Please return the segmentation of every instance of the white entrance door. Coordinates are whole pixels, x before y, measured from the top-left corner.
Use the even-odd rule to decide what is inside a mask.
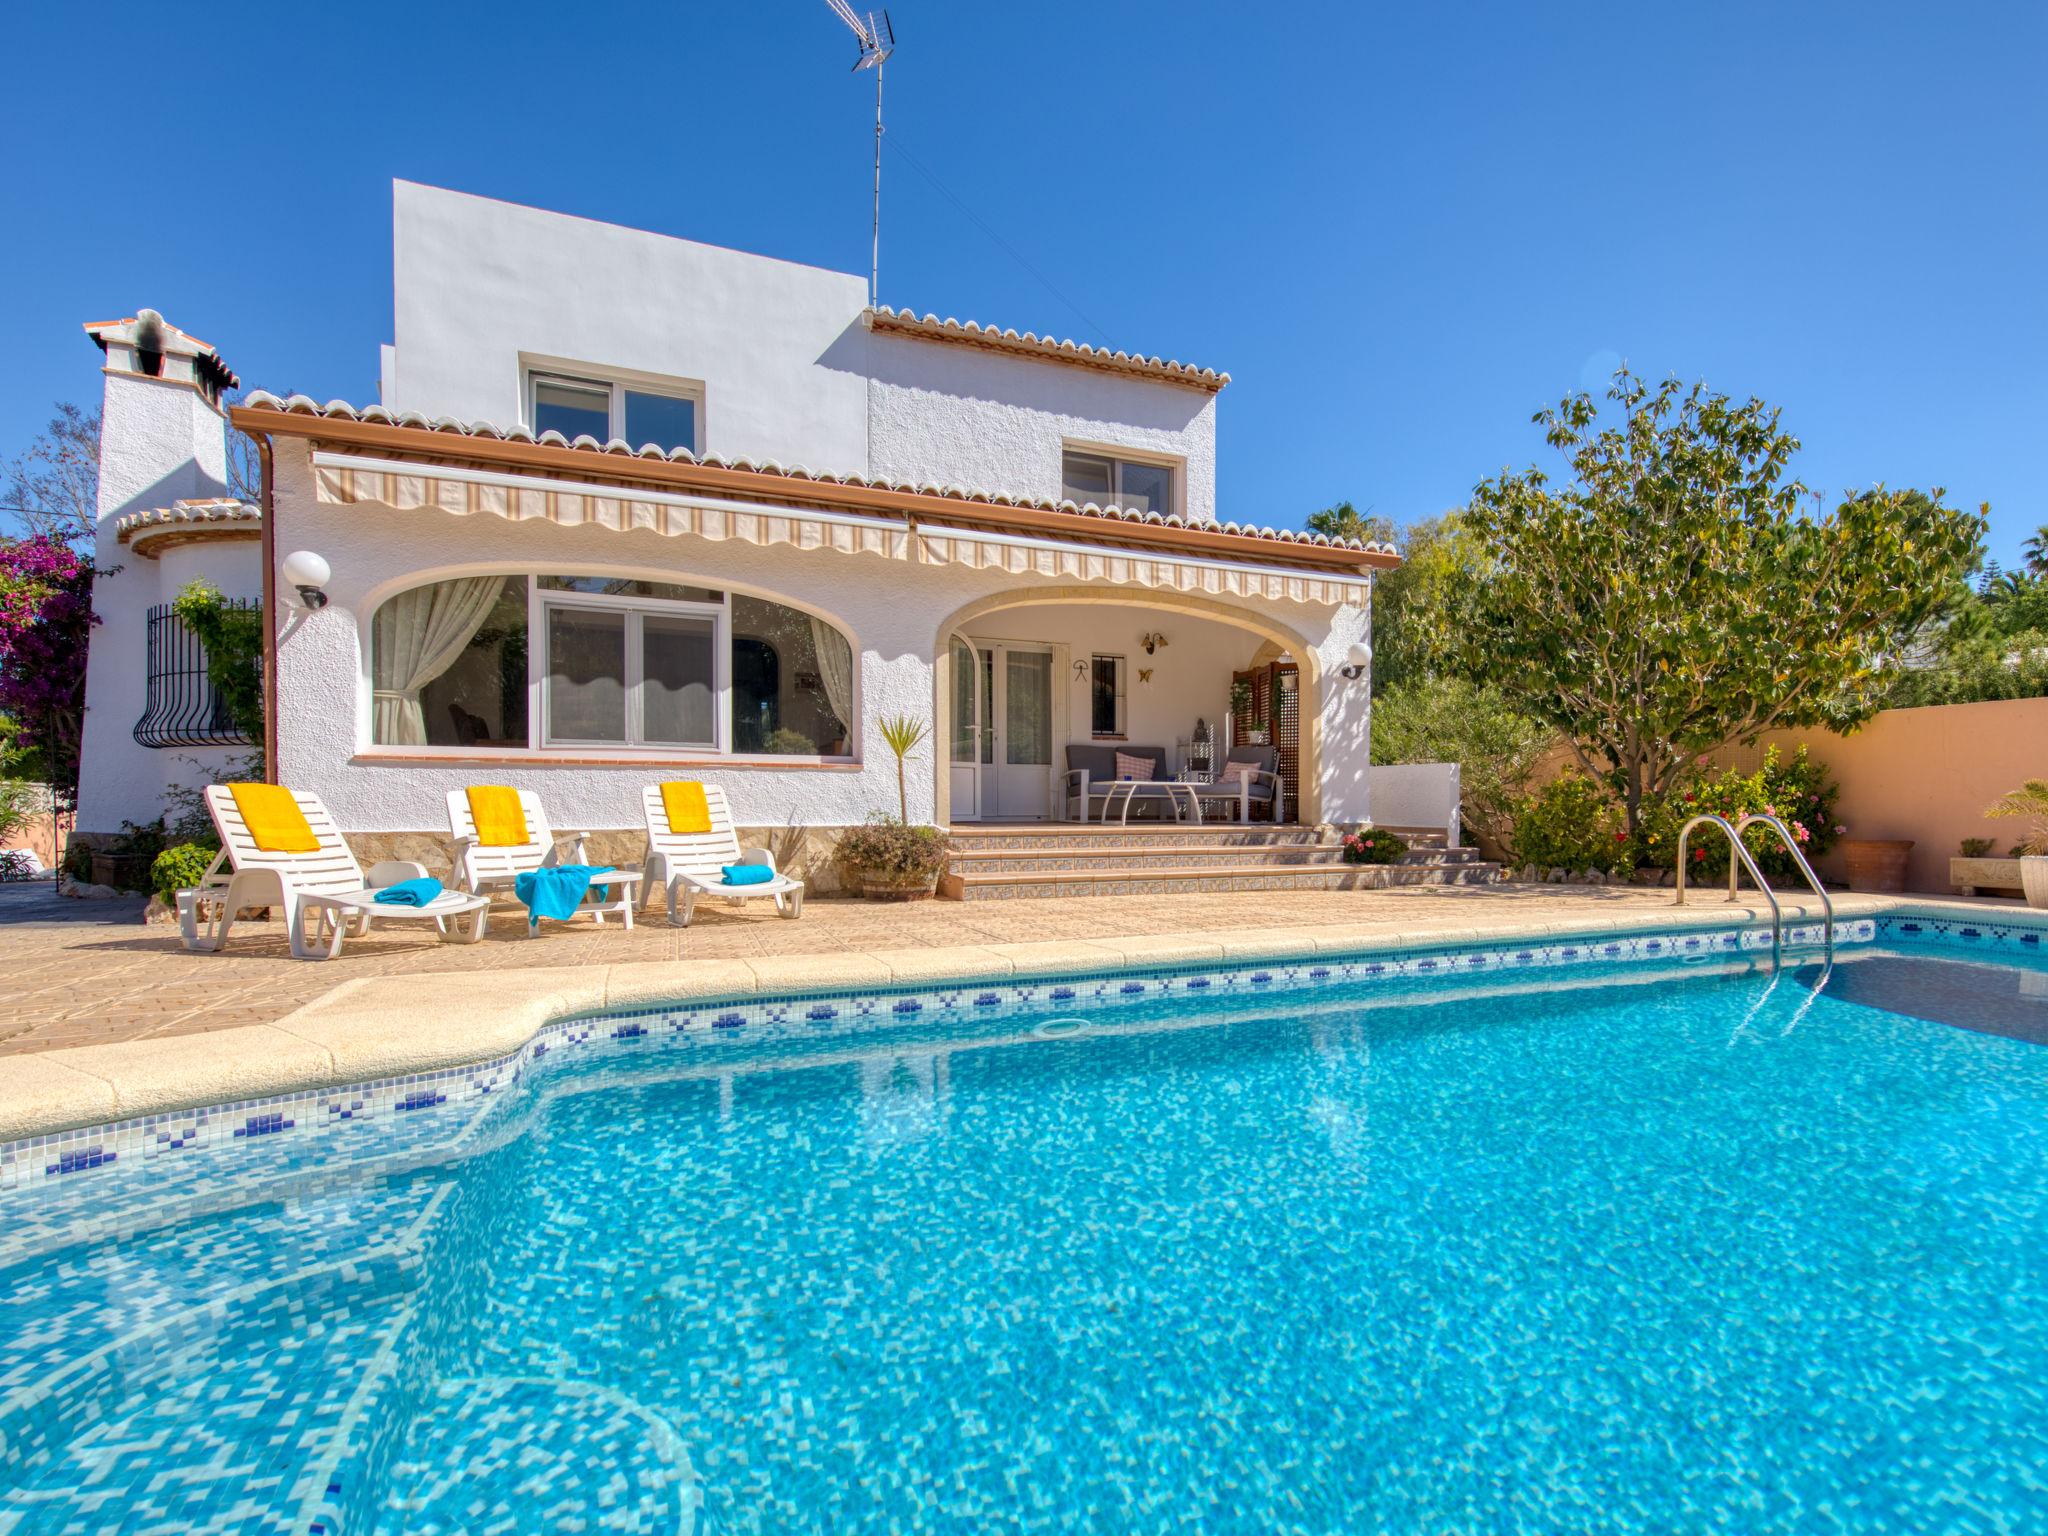
[[[983,772],[982,819],[1043,820],[1049,816],[1054,727],[1054,656],[1052,648],[1001,643],[988,646],[989,676],[993,686],[993,763]]]
[[[969,639],[956,633],[948,640],[951,699],[951,729],[950,774],[951,818],[962,822],[983,819],[982,797],[984,750],[989,732],[985,676],[981,653]]]

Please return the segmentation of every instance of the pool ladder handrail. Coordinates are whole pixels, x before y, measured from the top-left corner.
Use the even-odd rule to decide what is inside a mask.
[[[1774,815],[1750,812],[1733,825],[1721,816],[1709,813],[1694,816],[1682,828],[1678,839],[1675,905],[1684,905],[1686,889],[1686,847],[1691,830],[1703,824],[1714,824],[1728,837],[1734,855],[1730,860],[1728,902],[1738,900],[1740,868],[1747,868],[1755,885],[1771,904],[1772,922],[1773,966],[1781,962],[1783,921],[1780,902],[1741,838],[1751,825],[1762,824],[1772,829],[1783,843],[1800,873],[1822,904],[1824,919],[1824,943],[1827,960],[1831,966],[1834,946],[1834,910],[1829,896],[1784,823]]]

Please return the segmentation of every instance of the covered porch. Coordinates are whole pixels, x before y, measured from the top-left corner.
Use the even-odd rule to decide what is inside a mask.
[[[1128,594],[1095,590],[1057,594],[1021,593],[980,603],[945,635],[948,715],[943,739],[947,819],[956,828],[1098,823],[1156,832],[1176,827],[1299,823],[1301,814],[1301,667],[1271,626],[1170,601],[1132,602]]]

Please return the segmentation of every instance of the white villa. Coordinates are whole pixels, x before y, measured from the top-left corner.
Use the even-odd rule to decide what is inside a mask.
[[[1394,551],[1218,517],[1215,411],[1229,376],[1203,367],[868,305],[864,278],[402,182],[395,187],[395,322],[376,404],[250,395],[228,413],[261,450],[260,506],[226,499],[221,392],[236,381],[215,352],[152,313],[88,328],[106,353],[105,437],[99,587],[79,825],[89,836],[155,817],[165,785],[241,753],[160,606],[200,573],[266,613],[270,768],[279,781],[319,793],[348,833],[381,852],[446,832],[446,793],[480,781],[539,791],[556,826],[620,833],[606,856],[632,858],[645,783],[694,776],[723,784],[741,822],[795,846],[898,805],[896,767],[875,722],[907,713],[934,725],[909,782],[910,817],[947,826],[1057,824],[1098,816],[1112,749],[1156,749],[1162,779],[1220,765],[1232,741],[1266,741],[1283,790],[1261,809],[1283,822],[1353,824],[1370,818],[1368,615],[1374,572],[1398,563]]]

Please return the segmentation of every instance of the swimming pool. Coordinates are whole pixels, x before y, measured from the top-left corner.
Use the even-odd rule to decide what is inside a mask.
[[[567,1022],[478,1092],[435,1080],[216,1113],[169,1151],[69,1137],[0,1198],[0,1434],[7,1465],[0,1531],[287,1530],[335,1532],[904,1530],[1951,1531],[2037,1528],[2048,1509],[2048,1050],[2048,974],[2034,932],[1887,918],[1864,924],[1821,992],[1804,954],[1776,983],[1752,946],[1664,939],[1333,961],[784,1001]]]

